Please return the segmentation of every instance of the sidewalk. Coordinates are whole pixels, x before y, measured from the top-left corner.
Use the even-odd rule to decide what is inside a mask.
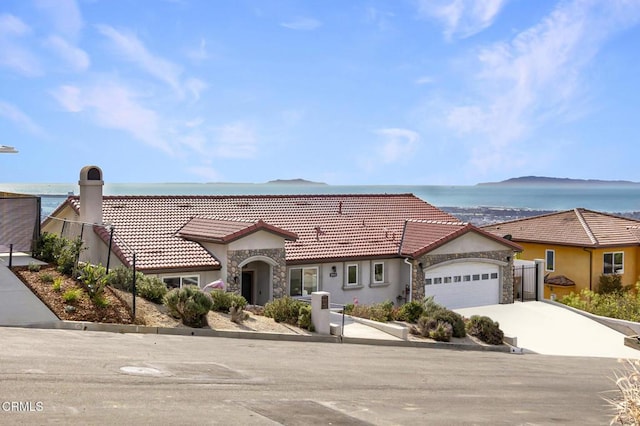
[[[59,320],[40,299],[15,276],[9,269],[9,255],[4,253],[0,255],[0,326],[22,326],[32,324],[41,323],[58,322]],[[22,253],[13,253],[12,266],[23,266],[32,263],[42,263]]]

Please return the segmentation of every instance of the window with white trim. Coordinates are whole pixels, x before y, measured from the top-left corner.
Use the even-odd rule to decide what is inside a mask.
[[[346,266],[347,276],[346,286],[354,286],[358,285],[359,281],[358,265],[356,264],[350,264]]]
[[[384,283],[384,263],[382,262],[375,262],[373,265],[373,283],[375,284],[379,284]]]
[[[610,253],[604,253],[603,258],[604,263],[603,274],[622,274],[624,271],[624,252],[612,252]]]
[[[548,271],[555,271],[555,251],[553,250],[546,250],[545,253],[545,269]]]
[[[318,267],[305,267],[303,268],[291,268],[289,274],[289,280],[290,296],[294,297],[297,296],[307,296],[318,290]]]
[[[162,281],[164,282],[168,289],[177,288],[182,288],[189,285],[195,286],[199,286],[199,275],[187,275],[183,276],[166,276],[162,277]]]

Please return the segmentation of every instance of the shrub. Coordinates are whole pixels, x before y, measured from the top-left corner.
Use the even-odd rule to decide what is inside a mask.
[[[110,303],[108,299],[106,298],[104,294],[100,294],[102,295],[95,296],[92,300],[95,306],[99,308],[106,308]]]
[[[142,276],[140,280],[136,280],[136,288],[137,294],[145,299],[154,303],[162,303],[164,297],[168,291],[166,284],[159,278],[154,276]]]
[[[46,283],[52,283],[54,280],[54,275],[48,272],[41,272],[38,277],[41,282]]]
[[[33,272],[39,272],[41,268],[41,265],[33,262],[30,262],[28,265],[28,271]]]
[[[229,313],[230,309],[234,303],[238,308],[244,309],[248,303],[246,299],[242,296],[238,294],[231,292],[227,292],[223,290],[213,290],[210,294],[213,301],[213,305],[212,310],[218,312]]]
[[[598,315],[603,316],[637,322],[640,321],[640,294],[637,290],[633,290],[601,294],[585,289],[584,289],[577,294],[573,293],[561,299],[561,303],[582,310]]]
[[[33,251],[33,256],[38,259],[48,263],[54,263],[63,243],[63,239],[54,234],[44,232],[41,234],[36,243],[36,245]]]
[[[265,305],[264,315],[274,319],[274,321],[286,323],[297,326],[301,307],[305,305],[305,303],[287,296],[273,300]]]
[[[499,329],[499,324],[486,316],[473,315],[467,322],[467,331],[469,334],[478,338],[482,341],[489,344],[496,345],[502,344],[504,336],[503,331]]]
[[[416,323],[420,317],[424,312],[424,307],[422,302],[416,301],[411,301],[401,306],[398,319],[404,321],[412,323]]]
[[[424,313],[424,315],[431,316],[437,311],[439,311],[447,308],[435,302],[433,296],[428,296],[423,299],[422,302]]]
[[[207,314],[210,310],[213,304],[211,297],[207,294],[203,292],[196,286],[187,286],[182,288],[169,291],[164,298],[164,303],[167,307],[170,314],[175,317],[181,319],[183,324],[192,327],[202,327],[207,325]]]
[[[622,292],[622,279],[621,275],[615,274],[604,274],[599,277],[598,284],[597,293],[601,294],[618,293]]]
[[[394,307],[393,302],[389,301],[384,301],[386,302],[369,305],[353,305],[348,314],[356,317],[368,319],[380,322],[386,322],[394,319]]]
[[[463,317],[455,312],[444,308],[436,311],[430,316],[438,321],[446,322],[452,326],[453,337],[461,338],[466,336],[465,323]]]
[[[426,338],[430,337],[431,331],[435,329],[437,324],[437,321],[427,316],[421,316],[417,321],[416,325],[411,327],[410,330],[412,334],[419,335]]]
[[[311,305],[305,304],[299,308],[299,313],[297,325],[301,328],[306,329],[310,331],[314,331],[314,327],[312,321],[312,309]]]
[[[232,305],[229,310],[232,322],[240,324],[249,318],[249,314],[243,310],[243,308],[239,306],[234,302],[233,301]]]
[[[72,289],[70,289],[64,292],[62,296],[64,302],[69,303],[73,303],[80,299],[83,293],[82,289],[76,288]]]
[[[83,243],[81,239],[77,238],[74,240],[69,240],[61,237],[59,251],[58,251],[54,260],[56,263],[58,272],[70,276],[72,275],[76,267],[78,258],[81,251]]]
[[[95,302],[95,300],[102,297],[107,284],[106,273],[106,269],[101,265],[87,264],[83,266],[79,279],[84,286],[91,300]]]
[[[53,281],[52,287],[54,291],[58,292],[61,291],[61,288],[63,281],[62,277],[56,277]]]
[[[107,283],[114,288],[121,290],[130,292],[132,291],[133,273],[132,269],[126,267],[121,265],[111,270],[107,276]],[[144,275],[140,272],[136,272],[136,286],[144,279]]]
[[[441,321],[437,321],[434,329],[430,333],[429,337],[436,341],[440,341],[449,342],[451,339],[453,333],[453,329],[452,325],[447,322]]]

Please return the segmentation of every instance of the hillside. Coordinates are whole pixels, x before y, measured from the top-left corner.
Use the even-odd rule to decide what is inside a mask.
[[[478,185],[547,185],[640,185],[640,183],[636,182],[621,180],[608,180],[586,179],[558,178],[553,177],[531,176],[520,177],[512,178],[498,182],[479,183]]]

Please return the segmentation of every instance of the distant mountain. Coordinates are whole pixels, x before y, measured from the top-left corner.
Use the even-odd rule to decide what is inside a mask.
[[[557,178],[553,177],[528,176],[513,178],[498,182],[479,183],[478,185],[558,185],[640,185],[640,182],[636,182],[621,180],[608,180],[586,179]]]
[[[266,182],[269,184],[286,184],[307,185],[326,185],[326,183],[309,181],[304,179],[296,178],[298,179],[281,179],[273,180]]]

